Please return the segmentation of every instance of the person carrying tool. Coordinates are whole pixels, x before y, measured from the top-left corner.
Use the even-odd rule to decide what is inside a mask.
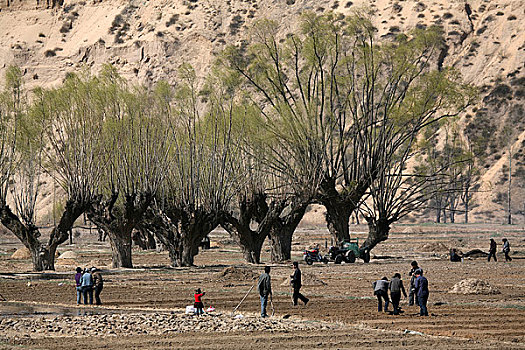
[[[266,266],[263,273],[260,275],[257,287],[260,295],[261,307],[261,317],[263,318],[268,317],[266,310],[268,299],[272,294],[271,284],[270,271],[270,267]]]
[[[384,301],[384,312],[387,312],[389,302],[388,293],[389,282],[387,278],[388,277],[383,277],[383,278],[373,283],[374,293],[378,300],[378,312],[382,312],[382,298]]]
[[[309,299],[304,296],[300,293],[300,288],[302,287],[301,278],[301,272],[298,266],[298,262],[294,261],[293,264],[294,273],[290,276],[291,280],[291,285],[293,289],[293,305],[296,306],[299,298],[304,304],[306,306],[309,301]]]
[[[422,273],[423,272],[423,268],[422,270],[418,265],[417,261],[412,261],[411,263],[411,267],[412,267],[409,273],[409,277],[411,277],[410,281],[409,298],[408,296],[409,301],[408,305],[410,306],[414,305],[414,299],[417,306],[418,303],[417,300],[417,297],[415,297],[415,280],[416,278],[414,274],[416,270],[420,269]]]
[[[407,295],[401,279],[401,275],[399,273],[395,273],[389,284],[390,294],[392,302],[393,308],[393,314],[395,315],[399,315],[400,311],[399,305],[401,297],[401,291],[406,299]]]

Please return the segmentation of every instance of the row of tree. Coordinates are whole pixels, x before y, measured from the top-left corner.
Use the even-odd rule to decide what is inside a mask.
[[[338,243],[349,238],[349,215],[359,209],[370,226],[369,236],[361,247],[364,252],[387,239],[391,224],[420,206],[435,193],[454,192],[446,168],[465,161],[465,157],[451,157],[449,162],[434,163],[424,141],[437,132],[444,121],[464,110],[476,93],[453,70],[432,68],[444,42],[438,28],[409,32],[389,41],[376,42],[376,31],[367,16],[357,14],[344,20],[332,16],[305,13],[298,31],[282,36],[276,23],[264,19],[255,24],[248,44],[229,47],[220,55],[208,77],[201,82],[190,65],[181,66],[176,87],[160,81],[153,89],[129,84],[109,65],[96,77],[84,72],[69,75],[59,88],[33,90],[29,99],[24,91],[21,70],[11,66],[6,75],[6,84],[0,100],[0,221],[30,249],[35,270],[53,269],[56,248],[67,239],[74,222],[83,214],[110,238],[114,267],[132,267],[131,247],[133,230],[157,238],[166,248],[174,266],[191,266],[202,239],[220,224],[240,245],[247,262],[259,263],[262,244],[269,237],[273,261],[290,260],[292,236],[310,203],[324,205],[328,229]],[[41,242],[35,220],[35,207],[42,173],[50,174],[67,193],[60,218],[47,242]],[[13,200],[15,211],[8,206],[8,194]]]

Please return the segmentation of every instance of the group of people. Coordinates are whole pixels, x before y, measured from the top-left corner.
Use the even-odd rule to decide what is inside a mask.
[[[496,253],[497,249],[497,244],[495,240],[491,238],[490,241],[490,245],[488,259],[489,263],[492,257],[496,263],[497,261]],[[505,238],[502,239],[503,244],[502,251],[503,252],[505,257],[505,261],[508,262],[512,261],[512,259],[509,255],[510,251],[510,245],[509,241]]]
[[[76,287],[77,301],[77,305],[81,305],[83,297],[84,304],[93,304],[93,291],[95,295],[95,300],[97,305],[102,305],[100,295],[102,291],[103,287],[103,279],[100,270],[95,267],[83,269],[77,266],[75,277]]]
[[[393,307],[393,315],[399,315],[401,311],[400,306],[401,292],[405,298],[407,298],[407,294],[399,273],[395,273],[390,282],[387,277],[385,277],[373,283],[374,294],[378,300],[378,312],[383,312],[383,301],[384,303],[384,311],[388,312],[388,306],[391,300]],[[412,269],[409,273],[409,278],[411,276],[409,293],[408,297],[409,301],[409,306],[414,305],[414,298],[416,303],[420,308],[420,316],[428,316],[427,302],[429,294],[428,281],[423,275],[423,271],[418,265],[417,261],[412,261],[411,265]]]
[[[268,317],[266,310],[267,308],[268,300],[272,297],[272,293],[270,271],[271,270],[269,266],[266,266],[263,273],[260,276],[257,285],[257,289],[259,293],[260,297],[261,307],[261,317],[263,318]],[[299,268],[298,262],[293,262],[292,266],[293,270],[293,273],[290,277],[290,284],[293,291],[292,296],[292,301],[294,306],[297,306],[299,299],[303,302],[305,306],[309,303],[309,299],[299,292],[302,286],[302,279],[301,272]]]

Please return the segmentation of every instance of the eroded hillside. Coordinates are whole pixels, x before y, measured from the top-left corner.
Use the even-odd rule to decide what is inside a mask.
[[[70,1],[2,0],[0,7],[0,74],[11,64],[19,65],[23,69],[28,87],[58,85],[68,72],[87,68],[96,71],[105,63],[112,63],[129,79],[146,84],[162,79],[174,82],[176,69],[184,62],[192,63],[200,77],[205,75],[215,56],[228,44],[235,44],[245,40],[251,23],[258,18],[267,17],[280,22],[283,35],[296,27],[300,13],[306,10],[321,12],[332,10],[344,17],[365,5],[372,11],[380,37],[385,38],[410,28],[437,25],[442,27],[446,36],[446,47],[436,59],[438,66],[452,66],[461,72],[465,80],[479,87],[481,92],[480,100],[462,116],[460,121],[465,139],[471,141],[477,157],[477,166],[481,169],[480,192],[475,195],[471,220],[504,222],[508,183],[509,149],[512,156],[512,188],[513,214],[518,222],[523,222],[525,213],[525,118],[523,114],[525,89],[525,33],[525,2],[518,0],[481,1],[419,1],[379,0],[374,1],[252,0],[194,0]],[[45,190],[41,213],[49,211],[51,191]]]

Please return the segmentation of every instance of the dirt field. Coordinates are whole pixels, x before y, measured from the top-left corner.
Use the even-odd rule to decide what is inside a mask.
[[[212,249],[201,252],[196,258],[196,268],[170,268],[166,253],[134,251],[135,269],[110,270],[110,243],[100,243],[86,232],[75,238],[75,244],[61,246],[60,251],[74,250],[78,255],[77,259],[58,263],[56,273],[30,274],[30,260],[11,260],[11,255],[20,245],[13,236],[0,236],[0,293],[11,302],[16,301],[39,306],[72,308],[88,315],[72,317],[61,315],[18,316],[0,313],[0,349],[25,348],[52,349],[81,348],[89,341],[89,348],[119,348],[292,349],[312,347],[327,349],[348,348],[417,348],[506,349],[525,348],[525,230],[522,226],[454,225],[397,225],[388,240],[373,251],[370,265],[358,260],[355,264],[301,265],[304,286],[302,292],[312,300],[307,306],[291,306],[291,291],[286,279],[292,273],[290,264],[272,265],[275,317],[262,321],[256,316],[259,309],[258,295],[253,290],[238,311],[246,317],[242,322],[233,323],[230,313],[257,278],[263,267],[244,263],[240,251],[224,231],[215,231],[211,237]],[[371,283],[384,276],[390,277],[400,271],[407,286],[410,261],[417,259],[430,283],[429,318],[418,317],[418,307],[408,307],[406,299],[402,299],[403,314],[398,316],[377,312],[377,302],[372,292]],[[72,270],[77,266],[101,266],[105,280],[102,307],[76,307]],[[504,236],[511,242],[513,261],[506,264],[498,245],[498,262],[487,262],[485,258],[465,259],[463,263],[449,263],[446,253],[453,247],[465,252],[477,248],[487,252],[491,236],[500,244]],[[294,237],[293,260],[302,260],[302,248],[314,243],[330,244],[329,236],[323,227],[300,229]],[[192,305],[192,293],[197,286],[206,290],[205,305],[216,307],[215,315],[195,321],[190,317],[181,319],[185,305]],[[449,293],[458,282],[471,278],[485,281],[499,294],[475,294]],[[130,313],[100,328],[92,324],[101,321],[98,316],[90,315],[90,309],[110,315],[116,312]],[[33,327],[45,323],[81,325],[82,332],[66,332],[67,327]],[[365,239],[365,226],[352,226],[353,236]],[[147,321],[127,327],[128,318],[141,317]],[[167,322],[179,322],[175,329],[162,329]],[[263,252],[263,261],[268,261],[269,253],[267,249]]]

